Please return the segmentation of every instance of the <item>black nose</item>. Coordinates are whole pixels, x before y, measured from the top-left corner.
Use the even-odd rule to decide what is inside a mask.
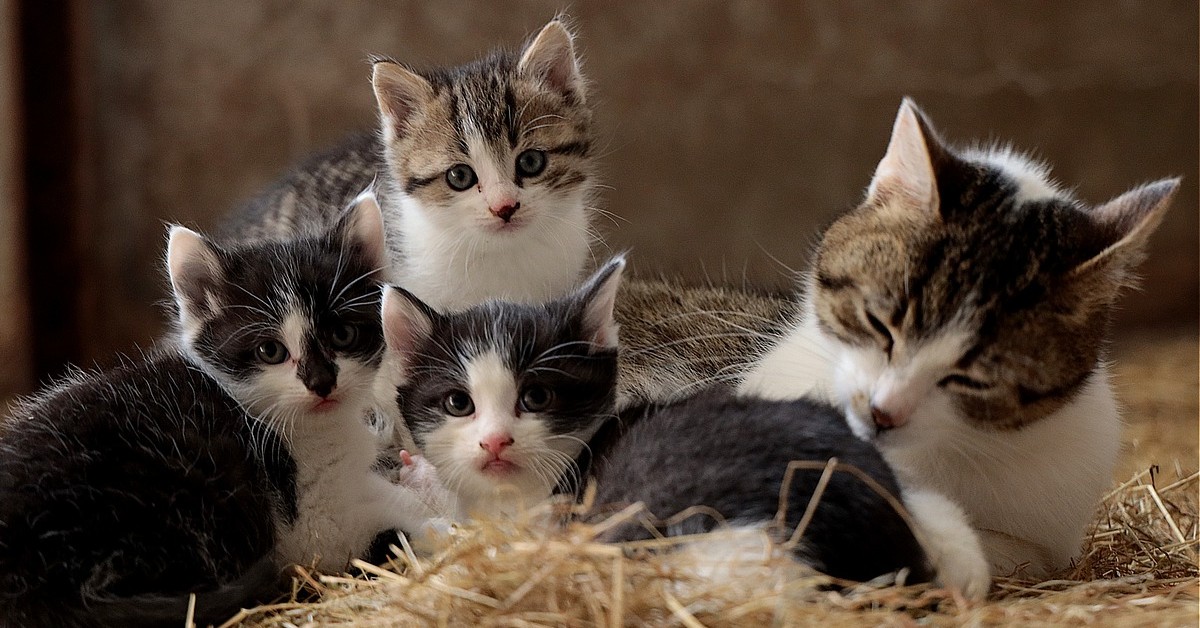
[[[330,361],[322,358],[304,360],[300,365],[298,375],[308,390],[323,398],[328,397],[337,386],[337,366]]]

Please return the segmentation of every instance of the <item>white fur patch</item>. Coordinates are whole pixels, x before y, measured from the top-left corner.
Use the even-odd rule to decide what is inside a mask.
[[[554,436],[536,414],[524,413],[518,416],[516,409],[518,393],[515,376],[497,353],[489,351],[471,359],[466,366],[467,386],[475,407],[474,414],[463,417],[446,417],[446,422],[428,435],[423,453],[436,468],[449,489],[458,495],[458,514],[464,517],[506,515],[518,513],[546,499],[577,451],[568,440]],[[503,451],[501,458],[518,466],[513,473],[500,476],[487,473],[482,468],[494,456],[480,445],[488,436],[506,433],[514,442]]]
[[[1009,144],[989,147],[969,149],[963,152],[963,157],[971,160],[978,161],[998,169],[1016,184],[1017,188],[1014,198],[1019,203],[1041,200],[1056,199],[1070,199],[1070,195],[1059,187],[1051,178],[1048,166],[1017,150]]]
[[[913,518],[918,538],[936,573],[937,580],[942,586],[957,589],[967,598],[973,600],[983,600],[987,595],[991,582],[989,565],[978,535],[963,510],[944,496],[929,490],[917,489],[905,491],[903,497],[905,506]]]

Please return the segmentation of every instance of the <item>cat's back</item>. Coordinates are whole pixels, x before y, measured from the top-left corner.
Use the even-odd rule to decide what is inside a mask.
[[[236,207],[222,224],[218,236],[232,239],[269,239],[293,236],[299,233],[319,232],[332,226],[345,207],[375,181],[382,164],[383,149],[376,133],[363,131],[351,135],[335,145],[312,154],[260,193]]]
[[[48,391],[17,406],[0,433],[0,616],[35,618],[78,606],[82,590],[110,597],[202,591],[235,579],[272,550],[276,516],[287,516],[292,468],[286,449],[266,431],[259,430],[215,382],[174,353],[165,353],[139,360],[129,360],[102,372],[76,373]]]
[[[619,416],[623,427],[600,434],[592,444],[595,460],[591,473],[597,485],[596,504],[626,504],[641,500],[656,517],[667,518],[693,506],[708,506],[737,525],[763,525],[773,520],[780,507],[788,465],[794,461],[812,463],[809,467],[797,470],[787,487],[787,533],[797,524],[813,496],[824,467],[831,458],[859,469],[892,496],[899,497],[900,489],[889,467],[873,446],[854,437],[838,412],[828,405],[806,399],[779,401],[737,396],[715,388],[666,406],[630,408]],[[888,499],[850,472],[833,472],[803,539],[805,561],[835,576],[862,581],[906,566],[916,578],[928,577],[924,555],[915,537]],[[695,516],[674,529],[672,533],[700,533],[716,528],[716,520]],[[649,533],[638,524],[617,528],[613,540],[645,539]]]
[[[639,278],[622,283],[616,304],[615,316],[619,325],[622,348],[619,358],[619,393],[621,406],[675,398],[696,392],[713,383],[734,381],[758,356],[766,340],[782,333],[796,308],[794,299],[761,291],[720,286],[686,286],[674,280]]]

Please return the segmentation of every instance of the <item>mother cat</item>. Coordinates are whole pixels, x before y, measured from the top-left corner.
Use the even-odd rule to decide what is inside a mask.
[[[741,390],[778,398],[814,393],[828,397],[844,408],[858,436],[876,442],[905,485],[933,488],[958,500],[981,533],[996,575],[1027,568],[1026,575],[1042,576],[1067,566],[1077,552],[1096,503],[1111,481],[1120,441],[1120,418],[1104,359],[1106,333],[1119,291],[1133,283],[1133,271],[1179,184],[1174,178],[1141,186],[1099,206],[1085,206],[1049,180],[1046,168],[1007,149],[955,150],[943,143],[917,107],[907,99],[901,106],[886,155],[879,164],[863,204],[838,219],[825,233],[805,282],[802,311],[792,330],[748,373]]]

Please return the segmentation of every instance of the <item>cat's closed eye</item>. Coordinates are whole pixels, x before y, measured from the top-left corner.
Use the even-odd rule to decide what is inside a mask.
[[[470,395],[464,391],[458,390],[447,393],[443,398],[442,403],[443,410],[448,414],[455,417],[464,417],[474,413],[475,407],[472,399]]]
[[[276,365],[282,363],[289,357],[289,353],[286,347],[280,342],[276,340],[269,340],[259,344],[256,348],[255,355],[260,362],[270,365]]]
[[[976,391],[984,391],[992,388],[994,385],[962,374],[952,374],[941,379],[938,383],[939,387],[946,388],[955,388],[966,389]]]
[[[460,163],[451,167],[446,171],[445,178],[447,183],[453,190],[460,191],[466,190],[473,186],[478,181],[476,173],[469,165]]]
[[[890,358],[894,342],[894,340],[890,330],[883,322],[868,310],[865,313],[867,321],[874,330],[884,344],[884,351]]]
[[[519,403],[521,412],[538,412],[546,410],[553,402],[554,398],[554,394],[552,390],[544,386],[538,385],[532,385],[525,388],[521,395]]]

